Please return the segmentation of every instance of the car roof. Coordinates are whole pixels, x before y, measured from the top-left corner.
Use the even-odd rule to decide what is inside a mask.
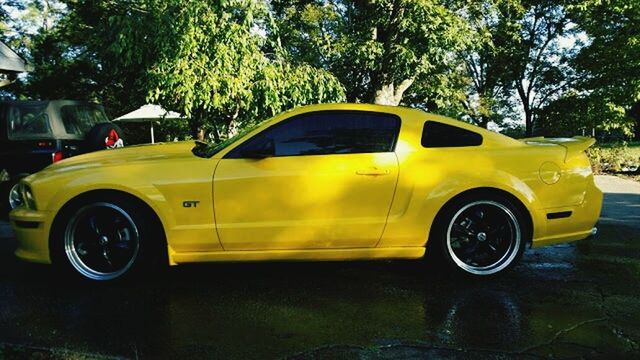
[[[397,115],[402,118],[403,123],[408,123],[421,129],[426,121],[435,121],[458,127],[481,134],[485,140],[485,144],[508,146],[522,146],[521,142],[505,135],[480,127],[470,123],[440,115],[431,113],[418,109],[402,106],[396,106],[360,103],[332,103],[330,104],[318,104],[302,106],[283,112],[272,119],[272,121],[278,121],[284,117],[288,117],[300,114],[318,111],[347,111],[351,110],[358,111],[368,111],[386,113]]]

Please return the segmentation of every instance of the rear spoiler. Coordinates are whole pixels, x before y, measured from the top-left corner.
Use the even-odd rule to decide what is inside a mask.
[[[539,145],[553,144],[563,146],[566,150],[565,162],[569,158],[573,156],[581,153],[590,147],[595,144],[596,140],[592,138],[588,137],[580,136],[576,136],[571,138],[552,138],[536,137],[520,139],[523,142],[527,144],[532,145],[541,144]]]

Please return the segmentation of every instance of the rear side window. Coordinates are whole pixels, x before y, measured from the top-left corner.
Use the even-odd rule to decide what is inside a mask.
[[[434,121],[427,121],[424,125],[421,142],[422,146],[428,148],[451,147],[460,147],[477,146],[482,144],[483,140],[481,135],[471,131],[458,127]]]
[[[66,134],[81,135],[85,135],[97,124],[107,122],[108,120],[101,109],[97,106],[85,105],[67,105],[61,107],[61,115]]]
[[[325,155],[330,154],[369,153],[390,152],[394,149],[400,126],[400,120],[396,115],[359,111],[324,111],[299,115],[268,128],[229,153],[227,158],[241,158],[243,153],[268,141],[273,141],[275,148],[275,156]]]
[[[9,105],[7,108],[7,130],[8,138],[12,140],[48,138],[52,138],[52,133],[48,116],[46,110],[46,104],[20,104],[16,105]]]

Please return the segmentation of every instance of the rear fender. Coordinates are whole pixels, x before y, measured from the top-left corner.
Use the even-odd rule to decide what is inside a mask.
[[[504,171],[497,170],[490,173],[485,172],[476,177],[465,175],[451,175],[432,188],[428,189],[414,188],[412,198],[405,210],[389,217],[384,233],[378,247],[393,246],[424,246],[427,242],[429,233],[436,216],[444,206],[456,196],[475,189],[494,189],[510,194],[520,201],[531,217],[534,238],[545,231],[545,222],[541,211],[535,211],[541,207],[540,202],[530,187],[518,178]]]
[[[501,191],[510,194],[518,200],[531,218],[534,238],[539,234],[544,233],[546,224],[543,214],[537,210],[542,208],[542,204],[531,188],[524,182],[518,178],[504,171],[495,171],[492,176],[482,179],[468,179],[458,186],[447,189],[451,184],[441,184],[428,195],[425,204],[434,203],[438,204],[438,212],[450,201],[455,197],[466,192],[483,189],[490,189]],[[436,212],[430,219],[435,219]],[[439,196],[445,192],[446,190],[446,196]],[[430,211],[424,208],[425,213]]]

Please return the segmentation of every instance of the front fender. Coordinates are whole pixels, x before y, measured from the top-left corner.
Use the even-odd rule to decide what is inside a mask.
[[[121,166],[105,166],[75,171],[61,171],[33,176],[24,182],[32,188],[38,207],[55,216],[65,204],[78,196],[91,191],[112,190],[124,192],[139,199],[148,205],[158,216],[164,228],[170,251],[204,251],[221,249],[221,245],[215,232],[212,196],[212,175],[216,162],[194,157],[177,161],[165,161],[154,163],[134,163]],[[186,201],[198,202],[198,207],[184,207]]]

